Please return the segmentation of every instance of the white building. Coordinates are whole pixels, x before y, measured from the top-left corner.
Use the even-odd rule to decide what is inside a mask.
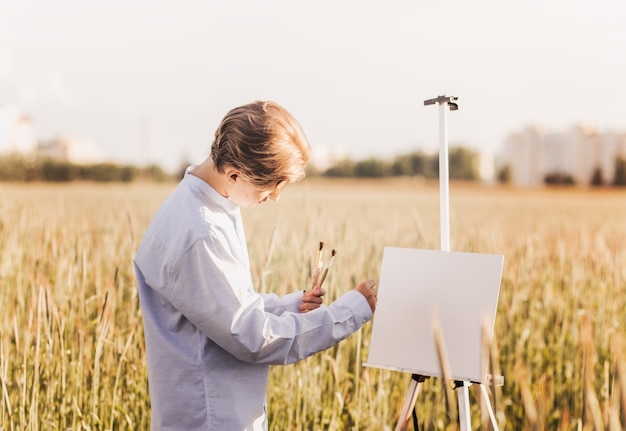
[[[102,155],[97,145],[94,141],[72,137],[60,137],[46,144],[39,145],[38,154],[45,157],[49,157],[57,160],[79,164],[88,164],[98,162],[102,160]]]
[[[565,132],[549,132],[544,128],[532,127],[510,134],[505,141],[504,147],[498,162],[499,170],[507,166],[510,170],[512,184],[523,187],[533,187],[543,185],[546,175],[558,175],[570,177],[579,185],[589,185],[596,171],[599,170],[605,182],[612,182],[615,172],[615,162],[618,157],[626,157],[626,133],[600,133],[592,127],[584,126],[576,126]]]
[[[15,106],[9,105],[2,105],[0,108],[0,154],[9,154],[14,153],[27,154],[33,152],[36,148],[36,133],[34,125],[31,119],[19,111]]]

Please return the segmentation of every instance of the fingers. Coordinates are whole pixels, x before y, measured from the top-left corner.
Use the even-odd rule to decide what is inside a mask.
[[[302,298],[302,302],[306,303],[307,302],[311,302],[315,303],[320,304],[324,301],[322,297],[326,294],[326,292],[323,288],[319,287],[314,287],[314,288],[305,292]]]
[[[371,302],[369,299],[368,302],[369,302],[373,312],[375,311],[378,300],[378,291],[375,286],[377,286],[376,285],[375,281],[371,280],[367,283],[370,287],[371,291]]]
[[[368,280],[363,282],[362,282],[357,286],[357,290],[359,290],[363,295],[368,296],[372,294],[372,292],[376,293],[376,281],[374,280]]]
[[[369,280],[361,283],[357,286],[356,290],[358,290],[366,299],[371,308],[372,312],[374,312],[376,307],[377,300],[377,296],[376,281],[374,280]]]
[[[306,313],[306,312],[314,310],[320,307],[321,304],[313,303],[303,303],[299,305],[298,308],[301,313]]]
[[[302,297],[301,302],[298,307],[299,311],[304,313],[305,312],[313,310],[319,307],[323,302],[323,296],[327,293],[324,289],[318,286],[317,286],[312,289],[304,292]]]
[[[376,285],[376,281],[374,280],[368,280],[364,282],[368,288],[373,289],[374,289]]]

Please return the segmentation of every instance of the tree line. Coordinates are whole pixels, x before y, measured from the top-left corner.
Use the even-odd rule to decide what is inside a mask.
[[[79,164],[47,158],[27,157],[20,155],[9,155],[0,158],[0,181],[33,182],[39,181],[50,182],[90,181],[99,182],[130,182],[140,179],[146,179],[160,182],[169,181],[174,178],[157,165],[153,165],[143,168],[132,165],[104,162],[92,164]]]
[[[14,154],[0,157],[0,181],[8,181],[31,182],[35,181],[58,182],[84,181],[105,182],[130,182],[138,180],[146,180],[159,182],[178,181],[183,176],[185,168],[191,163],[185,164],[172,175],[156,164],[145,167],[109,162],[82,165],[48,158],[22,156]],[[323,169],[310,164],[306,171],[309,176],[321,176],[333,178],[376,178],[400,176],[418,176],[428,179],[437,179],[439,175],[439,153],[431,154],[421,151],[415,151],[388,159],[368,158],[361,160],[354,160],[347,158],[338,161]],[[479,163],[479,153],[464,147],[453,147],[448,150],[449,179],[473,181],[480,180]],[[606,179],[599,167],[594,172],[587,185],[594,186],[609,186],[622,187],[626,186],[626,158],[618,157],[615,162],[615,166],[613,179]],[[556,172],[547,174],[544,178],[544,185],[577,185],[572,175]],[[497,182],[506,183],[511,181],[511,170],[509,166],[502,166],[497,174]]]
[[[141,168],[131,165],[125,165],[108,162],[84,165],[49,158],[29,157],[18,155],[0,157],[0,181],[16,181],[29,182],[34,181],[67,182],[80,180],[102,182],[130,182],[140,179],[159,181],[177,180],[181,178],[187,165],[170,175],[157,165]],[[313,176],[370,178],[394,176],[422,176],[428,178],[437,178],[439,170],[438,154],[433,155],[418,151],[396,157],[391,160],[372,158],[361,160],[344,159],[325,169],[320,169],[310,164],[307,175]],[[450,179],[479,180],[477,165],[478,154],[462,147],[449,149]]]
[[[316,171],[312,173],[330,177],[365,177],[369,178],[399,176],[421,176],[429,179],[439,177],[439,155],[426,153],[422,151],[416,151],[406,154],[397,156],[388,160],[376,158],[369,158],[358,161],[344,159],[321,171]],[[449,168],[449,175],[450,179],[469,180],[479,180],[480,176],[478,165],[479,157],[478,153],[463,147],[449,148],[448,160]]]

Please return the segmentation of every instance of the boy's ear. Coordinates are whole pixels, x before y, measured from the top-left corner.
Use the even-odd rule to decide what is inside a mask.
[[[239,177],[240,173],[236,169],[232,168],[227,168],[226,172],[226,176],[227,180],[231,183],[235,183]]]

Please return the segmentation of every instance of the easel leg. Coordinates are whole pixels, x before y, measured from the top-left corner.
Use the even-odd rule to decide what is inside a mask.
[[[422,375],[412,374],[412,381],[401,413],[396,427],[394,431],[407,431],[407,426],[411,417],[411,409],[415,406],[421,385],[427,377]]]
[[[455,387],[458,391],[457,395],[459,406],[459,411],[460,431],[471,431],[470,403],[469,402],[469,387],[471,383],[467,381],[455,381]],[[486,388],[483,384],[479,384],[481,392],[483,404],[486,406],[492,427],[494,431],[499,431],[494,412],[491,406],[490,399]]]
[[[485,385],[481,384],[480,387],[484,405],[486,406],[492,427],[493,431],[499,431],[499,430],[493,409],[491,405],[490,398]]]
[[[459,411],[460,431],[471,431],[470,403],[469,402],[469,387],[471,383],[467,381],[458,381],[454,383],[458,392],[457,393],[459,407]]]

